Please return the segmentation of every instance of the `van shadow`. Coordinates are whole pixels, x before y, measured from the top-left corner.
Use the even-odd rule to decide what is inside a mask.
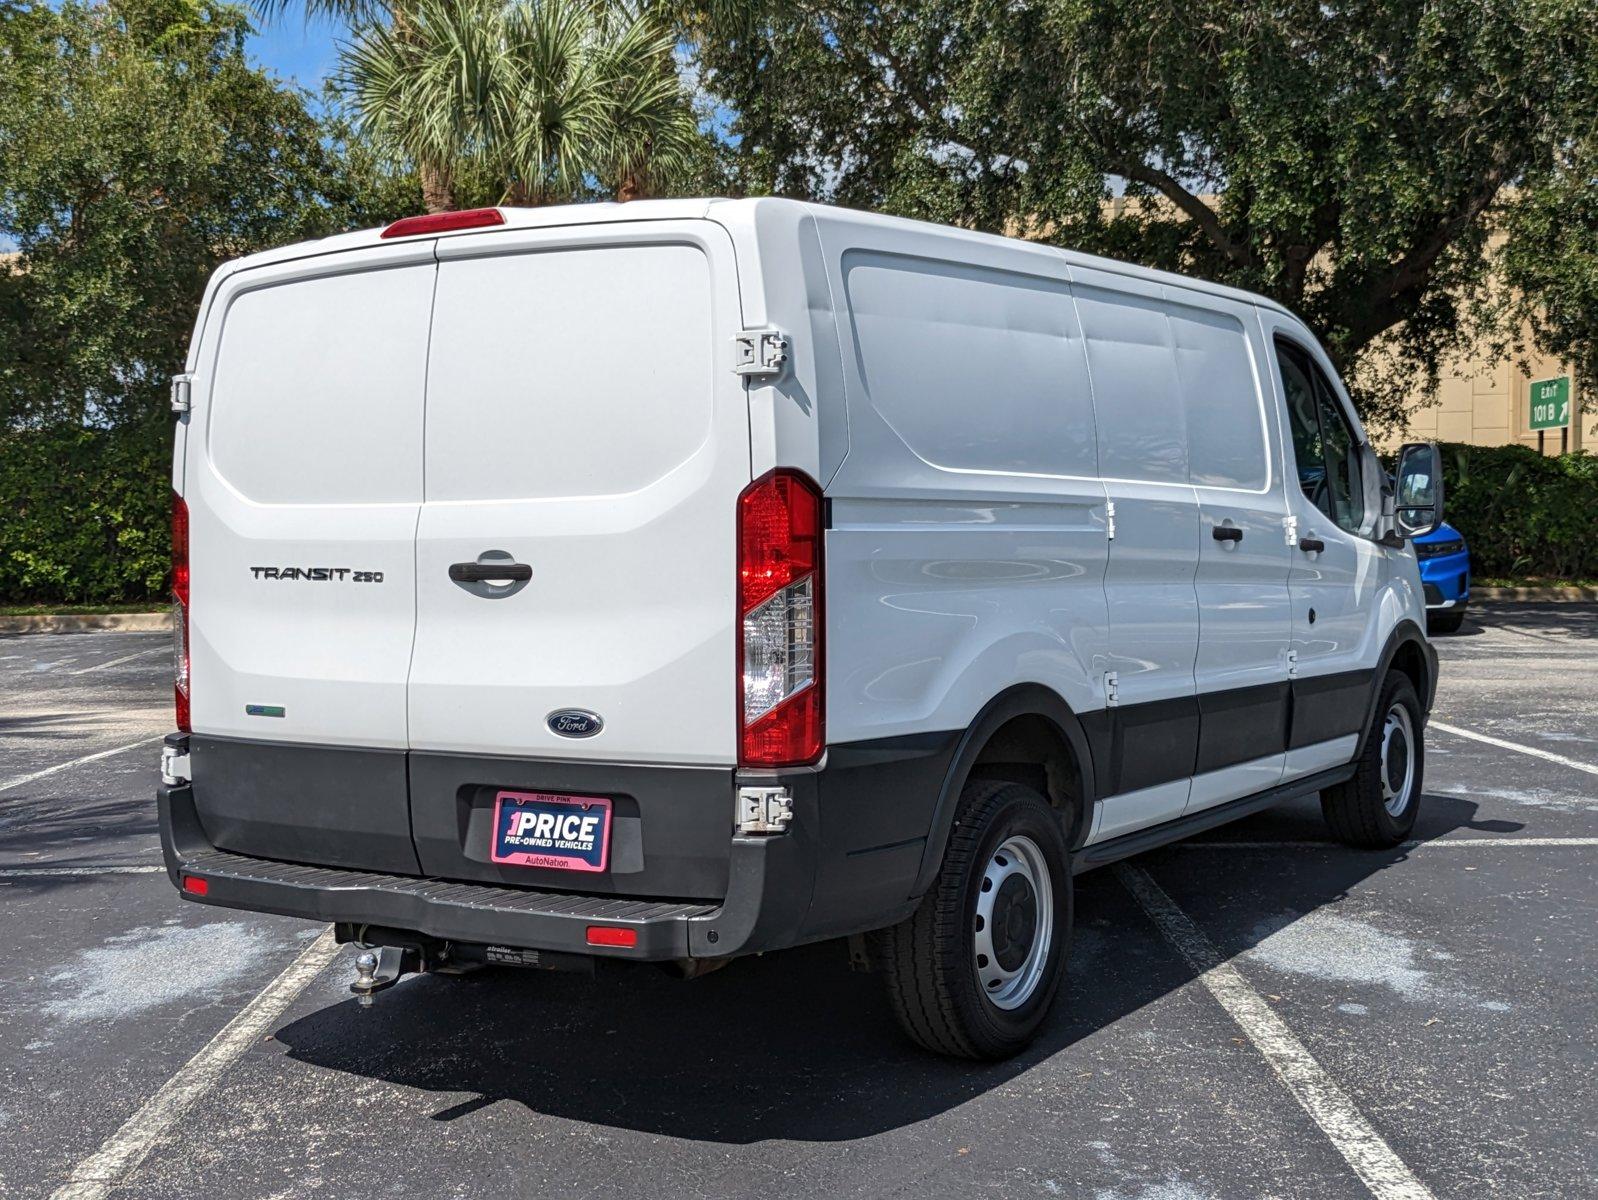
[[[858,1139],[929,1119],[1014,1079],[1190,981],[1194,975],[1176,951],[1164,942],[1110,870],[1078,877],[1075,941],[1066,985],[1037,1044],[1005,1064],[972,1064],[934,1058],[909,1045],[895,1027],[876,978],[850,971],[841,943],[830,943],[733,963],[725,970],[686,984],[650,967],[590,978],[505,969],[466,976],[406,979],[363,1011],[350,1000],[293,1021],[274,1035],[297,1061],[448,1097],[430,1119],[447,1123],[505,1101],[545,1116],[676,1138],[738,1145],[777,1139],[834,1142]],[[1369,852],[1333,847],[1327,853],[1282,850],[1303,860],[1271,889],[1238,888],[1241,903],[1253,907],[1265,929],[1285,911],[1305,913],[1340,898],[1365,878],[1403,862],[1405,851]],[[1288,807],[1228,826],[1216,840],[1329,840],[1314,803]],[[1462,828],[1512,831],[1514,822],[1476,822],[1476,804],[1456,796],[1427,795],[1417,841]],[[1133,860],[1154,873],[1213,868],[1214,859],[1172,849]],[[1227,878],[1247,875],[1247,858],[1227,858]]]

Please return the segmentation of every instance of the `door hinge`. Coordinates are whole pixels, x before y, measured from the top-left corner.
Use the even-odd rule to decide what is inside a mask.
[[[1114,540],[1116,535],[1115,528],[1115,505],[1112,499],[1106,502],[1106,528],[1107,540]]]
[[[794,817],[794,806],[791,794],[786,787],[745,786],[738,789],[737,799],[736,832],[742,835],[784,833]]]
[[[1118,704],[1118,675],[1114,672],[1107,672],[1104,677],[1106,706],[1114,706]]]
[[[1290,515],[1283,518],[1286,544],[1290,546],[1297,546],[1298,536],[1298,519],[1294,516]]]
[[[1286,655],[1287,661],[1287,670],[1289,677],[1295,677],[1298,669],[1298,655],[1296,650],[1289,650]]]
[[[782,331],[773,327],[739,331],[734,335],[735,349],[734,372],[742,376],[757,378],[775,377],[781,374],[789,356],[789,340]]]
[[[191,388],[193,377],[192,373],[182,373],[171,378],[170,388],[171,408],[173,412],[182,413],[190,412],[191,407]]]

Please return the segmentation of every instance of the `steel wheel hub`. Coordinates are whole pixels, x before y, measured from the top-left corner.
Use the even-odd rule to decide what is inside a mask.
[[[1395,704],[1387,714],[1382,733],[1380,770],[1383,799],[1386,810],[1394,817],[1401,816],[1411,802],[1414,783],[1415,763],[1413,725],[1408,709],[1403,704]]]
[[[1046,861],[1039,846],[1030,838],[1020,834],[1004,841],[989,859],[979,888],[973,924],[973,963],[980,989],[993,1004],[1002,1009],[1013,1009],[1025,1003],[1034,993],[1043,976],[1052,943],[1054,919],[1052,885]]]

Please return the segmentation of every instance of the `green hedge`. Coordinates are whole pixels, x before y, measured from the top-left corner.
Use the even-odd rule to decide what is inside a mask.
[[[1598,573],[1598,457],[1583,453],[1546,457],[1523,445],[1485,447],[1448,443],[1441,446],[1444,462],[1447,520],[1464,534],[1471,552],[1473,573],[1486,576],[1590,577]]]
[[[71,426],[0,430],[0,604],[69,604],[165,601],[169,566],[171,421],[163,414],[153,421],[112,431]]]

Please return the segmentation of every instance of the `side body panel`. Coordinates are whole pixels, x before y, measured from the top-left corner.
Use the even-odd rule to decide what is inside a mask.
[[[833,521],[827,540],[828,742],[849,743],[923,732],[964,730],[992,698],[1016,683],[1042,683],[1078,712],[1102,707],[1105,613],[1103,578],[1107,554],[1105,495],[1095,475],[1091,405],[1080,335],[1061,261],[1046,249],[827,213],[817,219],[837,312],[848,413],[849,452],[828,485]]]
[[[1108,710],[1111,768],[1095,836],[1109,837],[1180,815],[1186,806],[1200,731],[1194,669],[1200,632],[1195,584],[1200,526],[1196,495],[1190,486],[1186,426],[1167,309],[1160,285],[1075,267],[1071,272],[1076,308],[1082,323],[1096,412],[1100,471],[1115,516],[1106,580],[1109,651],[1106,669],[1115,675],[1116,704]]]
[[[1196,673],[1201,714],[1201,736],[1188,814],[1275,786],[1282,779],[1289,714],[1288,654],[1291,634],[1291,608],[1288,588],[1287,499],[1279,451],[1279,417],[1267,377],[1273,365],[1252,307],[1215,297],[1203,297],[1204,307],[1183,305],[1173,310],[1173,331],[1192,444],[1193,480],[1201,517],[1197,582],[1200,634]]]

